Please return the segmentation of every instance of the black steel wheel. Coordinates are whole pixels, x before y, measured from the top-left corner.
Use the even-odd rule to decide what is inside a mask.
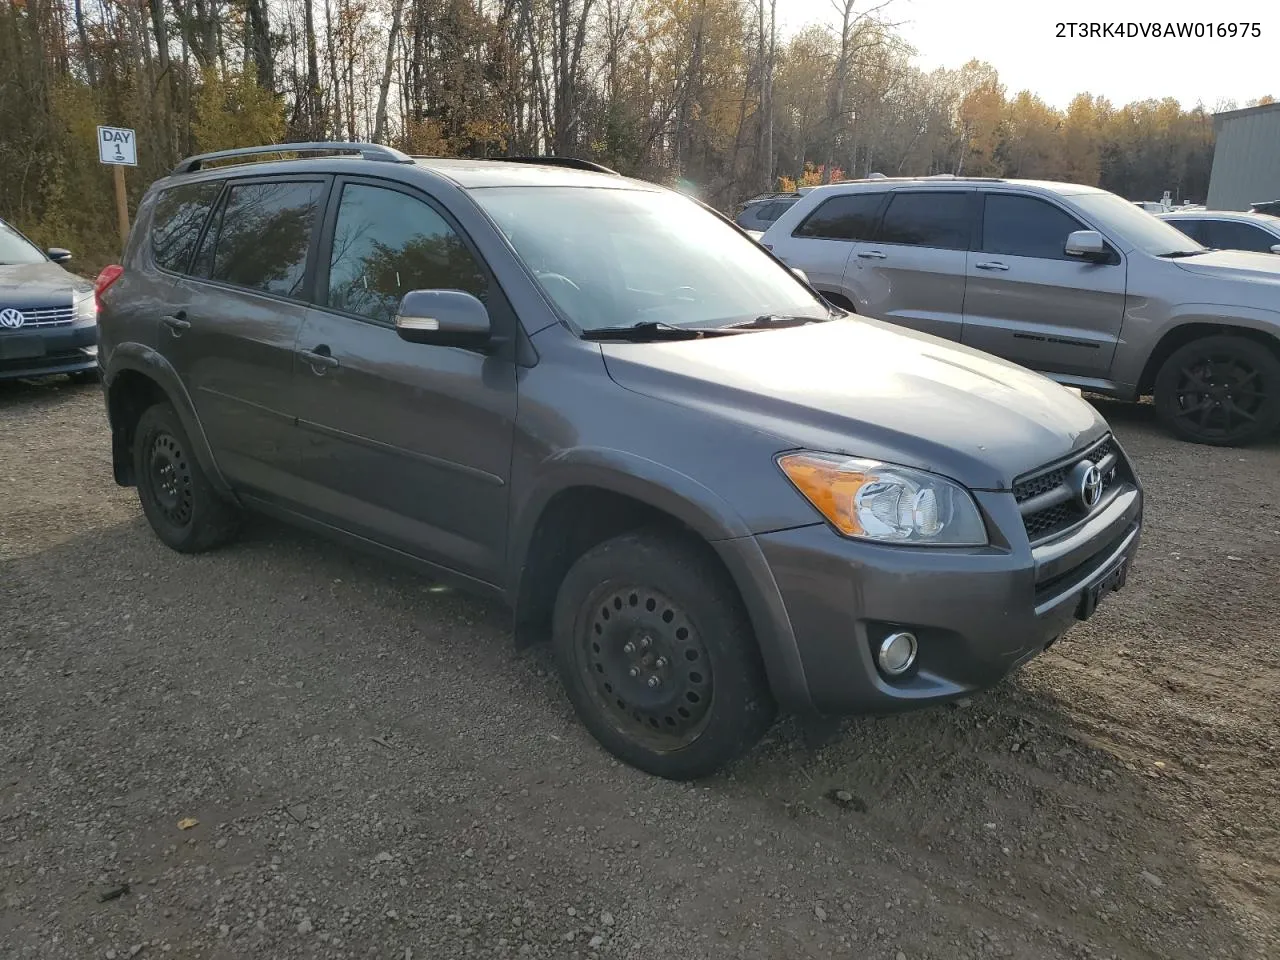
[[[632,585],[603,585],[585,602],[594,613],[578,644],[578,668],[584,684],[590,688],[598,705],[622,731],[650,743],[653,749],[663,752],[681,748],[696,739],[705,727],[712,703],[713,682],[710,658],[697,629],[680,604],[652,586]]]
[[[1275,430],[1280,419],[1280,360],[1262,343],[1244,337],[1221,335],[1193,341],[1174,352],[1161,367],[1155,383],[1155,403],[1162,421],[1182,439],[1209,445],[1238,446],[1254,442]]]
[[[660,532],[635,532],[609,540],[587,551],[572,565],[559,590],[554,613],[553,634],[558,666],[568,695],[585,726],[613,755],[638,768],[670,779],[690,779],[710,774],[754,745],[772,721],[775,710],[751,627],[734,585],[706,544]]]
[[[168,522],[177,527],[185,527],[191,522],[194,493],[191,472],[187,456],[177,440],[169,433],[160,431],[151,436],[150,449],[147,455],[147,481],[157,508]]]
[[[233,536],[238,524],[238,514],[233,505],[220,497],[209,481],[195,455],[186,431],[176,413],[168,403],[160,403],[144,411],[135,429],[133,448],[134,475],[142,508],[157,536],[170,547],[181,552],[200,552],[217,546]]]

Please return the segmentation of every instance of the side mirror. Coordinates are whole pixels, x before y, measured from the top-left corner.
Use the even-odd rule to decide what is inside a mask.
[[[395,318],[396,331],[401,339],[415,343],[476,349],[487,346],[491,338],[491,324],[487,309],[481,301],[472,294],[457,290],[416,290],[405,294],[400,303]]]
[[[800,268],[792,267],[791,271],[797,278],[807,285],[809,284],[809,279],[806,273]]]
[[[1066,255],[1091,260],[1103,259],[1107,256],[1106,243],[1099,232],[1091,230],[1083,230],[1070,233],[1063,248]]]
[[[1274,254],[1280,254],[1280,244],[1271,245],[1270,252]]]
[[[53,262],[59,264],[66,263],[72,259],[72,255],[70,251],[63,248],[49,248],[46,252],[46,256]]]

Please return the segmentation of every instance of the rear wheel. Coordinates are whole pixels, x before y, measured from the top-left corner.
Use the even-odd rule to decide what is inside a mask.
[[[1195,340],[1175,351],[1160,368],[1154,386],[1155,405],[1162,422],[1179,438],[1198,443],[1222,446],[1244,446],[1267,436],[1280,425],[1280,360],[1262,343],[1241,336],[1219,335]]]
[[[775,712],[753,634],[733,584],[702,546],[666,534],[642,532],[621,536],[594,547],[575,562],[560,588],[554,614],[554,641],[559,671],[569,696],[583,724],[614,756],[644,771],[672,779],[689,779],[707,775],[749,750],[769,727]]]
[[[239,517],[235,507],[217,494],[194,455],[189,439],[176,413],[169,403],[159,403],[144,411],[137,425],[133,444],[134,472],[143,511],[156,534],[167,545],[178,552],[194,553],[209,550],[229,540],[237,529]]]

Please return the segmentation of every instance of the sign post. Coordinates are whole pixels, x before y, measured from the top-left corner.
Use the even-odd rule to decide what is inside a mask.
[[[100,162],[114,167],[114,186],[119,230],[122,247],[127,243],[129,228],[129,220],[124,172],[124,166],[137,166],[137,145],[134,129],[98,126],[98,145]]]

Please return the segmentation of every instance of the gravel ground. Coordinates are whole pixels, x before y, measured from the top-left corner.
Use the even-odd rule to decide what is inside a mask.
[[[613,762],[575,722],[544,649],[513,651],[504,610],[433,586],[414,575],[265,521],[251,523],[242,541],[217,553],[189,558],[165,550],[146,528],[133,492],[112,485],[100,391],[54,381],[0,386],[0,958],[493,957],[796,958],[1275,958],[1280,956],[1280,627],[1280,442],[1242,452],[1179,445],[1156,430],[1149,406],[1104,405],[1149,487],[1147,539],[1127,589],[1010,681],[967,704],[890,718],[849,720],[833,744],[814,750],[788,721],[730,773],[694,786],[652,779]]]

